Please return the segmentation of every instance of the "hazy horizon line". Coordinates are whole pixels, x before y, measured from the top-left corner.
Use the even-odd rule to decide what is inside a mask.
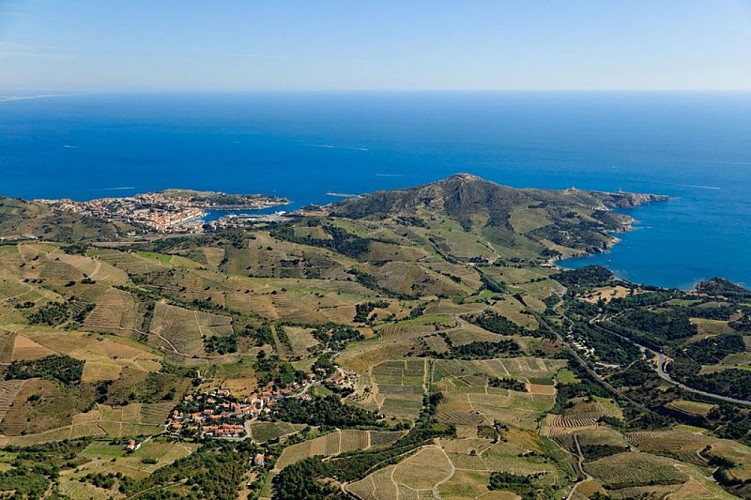
[[[38,89],[27,90],[9,89],[0,89],[0,102],[9,102],[21,100],[59,98],[64,97],[115,94],[359,94],[485,94],[500,93],[555,94],[581,94],[585,93],[598,94],[751,94],[751,89],[598,89],[435,89],[183,89],[156,88],[152,89],[118,89],[96,90],[60,90]]]

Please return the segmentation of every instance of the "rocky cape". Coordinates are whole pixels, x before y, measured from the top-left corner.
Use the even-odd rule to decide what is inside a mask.
[[[627,215],[615,212],[614,209],[629,209],[648,203],[666,201],[670,198],[664,195],[615,192],[584,191],[573,188],[565,190],[517,189],[494,183],[470,174],[461,173],[433,183],[406,189],[376,192],[336,203],[329,207],[329,215],[337,217],[380,220],[395,219],[427,224],[431,218],[445,216],[459,223],[465,231],[482,233],[487,237],[494,235],[501,239],[500,243],[508,243],[510,236],[528,239],[541,244],[549,250],[545,256],[555,258],[605,251],[619,240],[611,234],[629,230],[635,219]]]

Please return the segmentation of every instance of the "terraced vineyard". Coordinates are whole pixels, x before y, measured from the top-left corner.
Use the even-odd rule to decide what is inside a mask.
[[[279,458],[276,464],[276,469],[282,469],[305,458],[312,457],[318,455],[331,456],[358,450],[365,450],[373,446],[380,446],[392,443],[402,436],[403,432],[389,432],[346,430],[337,430],[326,435],[298,444],[287,447]],[[371,441],[371,433],[375,433],[375,440]]]
[[[102,261],[126,272],[132,275],[146,274],[152,272],[165,269],[165,266],[153,259],[144,258],[132,253],[107,250],[98,250],[92,253],[92,254]]]
[[[0,421],[5,429],[5,424],[4,419],[11,407],[15,398],[20,391],[24,383],[24,380],[4,380],[0,382]]]
[[[427,360],[417,359],[409,360],[394,360],[381,363],[373,368],[374,389],[379,406],[380,411],[387,415],[402,418],[409,418],[413,419],[417,417],[421,409],[426,380]]]
[[[550,415],[546,423],[546,434],[549,436],[554,436],[580,429],[597,427],[599,421],[595,418],[567,418],[562,415]]]
[[[219,336],[227,336],[233,333],[230,317],[186,309],[157,302],[149,330],[149,343],[154,346],[166,352],[174,353],[182,357],[202,356],[206,354],[204,348],[204,337]]]
[[[550,259],[607,248],[631,220],[614,210],[660,199],[623,193],[563,192],[509,189],[463,174],[429,185],[363,197],[273,223],[237,219],[238,228],[191,235],[151,235],[120,239],[105,220],[100,229],[118,240],[86,239],[73,243],[22,241],[0,246],[0,361],[6,380],[0,381],[0,445],[54,444],[32,452],[48,468],[34,469],[17,450],[0,450],[0,469],[51,479],[47,495],[104,498],[167,496],[274,498],[326,497],[326,488],[364,498],[536,498],[635,497],[714,498],[751,497],[751,412],[726,401],[706,402],[658,375],[630,339],[635,338],[670,358],[671,373],[725,392],[744,391],[742,366],[749,358],[750,293],[720,280],[701,284],[697,293],[633,285],[598,267],[562,272]],[[8,207],[44,221],[60,216],[44,205],[0,200],[0,228]],[[219,427],[202,436],[208,425],[242,424],[251,439],[216,439]],[[142,447],[125,454],[124,444],[134,438]],[[598,328],[605,324],[621,333],[606,334]]]
[[[688,480],[689,476],[678,467],[679,463],[667,458],[646,454],[630,452],[626,452],[601,459],[586,465],[586,470],[600,480],[617,488],[654,484],[681,484]]]
[[[135,335],[141,325],[143,315],[138,312],[138,305],[134,297],[130,294],[121,290],[111,288],[105,292],[98,301],[93,311],[87,316],[83,326],[87,331],[112,333],[118,335]]]

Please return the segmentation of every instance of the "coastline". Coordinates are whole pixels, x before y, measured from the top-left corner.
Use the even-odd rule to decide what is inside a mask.
[[[685,287],[697,280],[717,274],[751,284],[751,269],[745,261],[751,250],[751,208],[746,199],[751,186],[749,163],[747,98],[707,95],[699,108],[688,98],[674,94],[499,94],[468,93],[426,96],[394,93],[360,95],[356,100],[342,95],[235,95],[208,93],[190,104],[178,95],[159,92],[139,95],[67,96],[5,103],[0,145],[7,166],[2,191],[10,196],[27,198],[68,196],[77,200],[158,190],[185,184],[212,191],[283,193],[300,205],[329,203],[325,192],[354,193],[405,188],[469,169],[478,176],[518,188],[619,190],[663,193],[680,198],[670,210],[656,206],[634,212],[645,228],[626,235],[602,261],[638,281]],[[309,147],[310,143],[369,148],[369,152]],[[28,127],[32,116],[38,116],[37,127]],[[540,128],[544,123],[558,123],[556,127]],[[99,133],[103,126],[111,133],[105,137]],[[337,110],[322,116],[320,109]],[[721,121],[706,119],[724,115]]]
[[[601,265],[609,270],[619,279],[636,284],[656,285],[653,283],[637,283],[625,276],[623,276],[621,271],[608,264],[612,263],[612,259],[608,259],[607,263],[597,262],[597,260],[611,254],[616,247],[624,242],[624,238],[628,238],[629,234],[637,230],[634,226],[639,226],[640,221],[629,213],[638,208],[647,208],[655,203],[653,201],[649,201],[631,207],[614,209],[613,211],[628,218],[622,225],[620,229],[609,233],[611,237],[604,249],[591,252],[583,252],[580,254],[562,258],[554,258],[549,260],[549,264],[560,270],[572,270],[591,265]],[[682,291],[690,291],[693,287],[703,279],[699,278],[693,281],[691,287],[679,287]],[[669,202],[678,198],[677,197],[669,196],[664,199],[656,200],[660,202]],[[562,263],[575,264],[567,266]]]

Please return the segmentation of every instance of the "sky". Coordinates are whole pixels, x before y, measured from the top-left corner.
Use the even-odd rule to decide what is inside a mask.
[[[140,91],[161,90],[198,91],[293,90],[339,91],[355,90],[751,90],[751,0],[235,0],[0,0],[0,92],[35,92]]]

